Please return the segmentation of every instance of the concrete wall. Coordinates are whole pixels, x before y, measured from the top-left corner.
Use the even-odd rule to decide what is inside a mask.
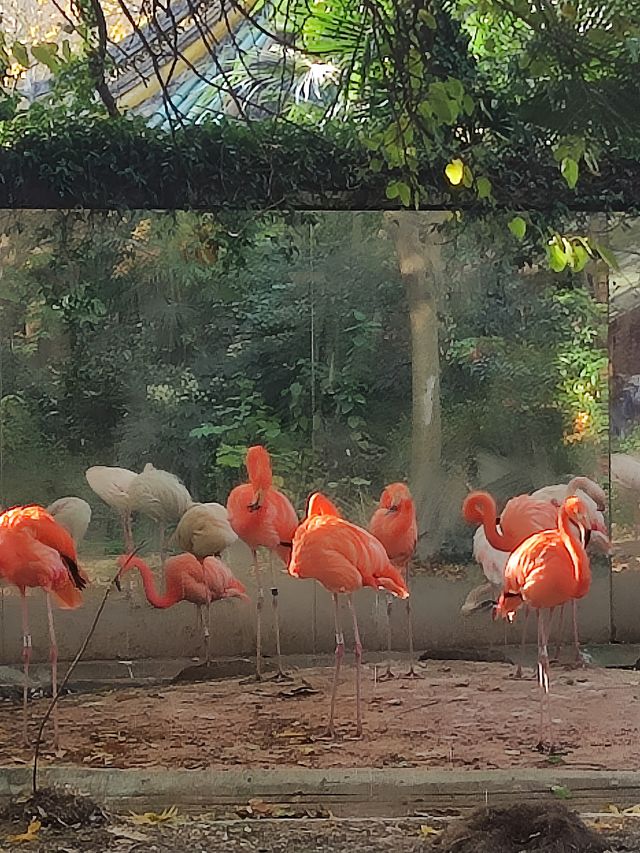
[[[196,607],[183,602],[167,610],[156,610],[147,604],[137,574],[130,589],[128,579],[121,594],[113,589],[84,658],[90,660],[133,660],[143,658],[168,658],[198,656],[202,647]],[[465,581],[422,575],[413,580],[412,606],[416,649],[484,648],[505,642],[505,630],[512,643],[520,640],[520,627],[492,622],[486,613],[463,619],[459,610],[469,590],[483,580],[479,570],[473,568]],[[583,642],[606,643],[612,638],[612,621],[618,642],[640,642],[640,572],[630,571],[610,574],[607,565],[595,565],[591,592],[579,605],[581,638]],[[283,573],[278,575],[282,646],[284,654],[332,652],[335,644],[331,596],[315,582],[292,579]],[[255,610],[253,602],[230,600],[212,605],[212,652],[219,656],[250,655],[255,649]],[[105,588],[97,587],[86,593],[84,606],[76,611],[57,610],[55,616],[60,655],[64,660],[73,657],[89,629]],[[17,663],[20,659],[22,640],[20,601],[15,591],[6,588],[0,602],[0,664]],[[381,594],[377,608],[375,591],[363,590],[355,595],[361,634],[366,650],[384,649],[385,599]],[[37,591],[29,598],[34,661],[48,660],[48,640],[46,610],[43,593]],[[394,602],[392,622],[394,647],[406,651],[405,603]],[[250,596],[255,597],[255,585],[249,571],[244,548],[233,553],[231,562],[238,576],[246,583]],[[273,653],[274,647],[270,596],[267,592],[264,614],[264,642],[266,654]],[[343,620],[348,648],[352,641],[349,610],[343,606]],[[535,626],[530,619],[529,640],[535,641]]]

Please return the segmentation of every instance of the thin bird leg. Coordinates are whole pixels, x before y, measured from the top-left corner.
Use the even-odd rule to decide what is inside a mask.
[[[387,664],[386,671],[381,674],[378,678],[379,681],[385,681],[394,679],[395,676],[391,668],[391,658],[392,646],[391,623],[392,601],[391,594],[387,594],[386,615],[387,650]]]
[[[563,630],[564,626],[565,610],[566,606],[564,603],[560,608],[560,613],[557,637],[557,641],[554,656],[554,661],[559,661],[560,653],[562,645],[563,639]]]
[[[131,513],[125,510],[122,514],[123,540],[124,540],[125,552],[128,554],[132,552],[134,548],[131,521]]]
[[[544,611],[538,609],[538,679],[540,690],[540,720],[539,741],[537,747],[540,750],[544,750],[545,740],[545,734],[548,735],[548,740],[551,745],[551,722],[549,704],[549,680],[548,637],[544,621]]]
[[[264,600],[264,592],[261,573],[257,551],[253,549],[253,563],[257,586],[256,619],[256,673],[255,677],[258,682],[262,679],[262,612]]]
[[[207,602],[206,609],[206,619],[204,612],[204,605],[199,606],[199,614],[203,632],[204,648],[205,665],[208,665],[210,661],[210,602]]]
[[[166,542],[166,534],[165,536],[166,526],[163,524],[159,524],[159,551],[161,564],[164,564],[167,555]]]
[[[574,642],[575,648],[576,664],[580,666],[585,666],[585,660],[582,655],[580,647],[577,610],[578,604],[577,600],[573,599],[571,604],[572,608]]]
[[[356,672],[356,737],[361,737],[363,732],[361,709],[361,671],[362,649],[358,626],[356,613],[351,593],[348,597],[349,608],[350,608],[353,620]]]
[[[409,660],[410,666],[408,671],[403,677],[409,679],[421,679],[422,677],[415,669],[415,661],[413,637],[413,631],[411,595],[405,600],[408,632],[408,640]],[[410,560],[406,566],[406,577],[407,587],[410,592]]]
[[[333,597],[335,624],[335,634],[336,640],[334,673],[330,709],[328,732],[333,739],[336,735],[334,721],[335,707],[337,688],[341,666],[345,651],[344,636],[342,631],[339,599],[337,593],[333,593]]]
[[[26,591],[21,590],[22,620],[23,646],[22,656],[24,673],[23,696],[23,738],[25,746],[29,744],[28,737],[28,723],[27,714],[29,674],[29,665],[31,657],[32,647],[32,640],[29,629],[28,606]]]
[[[51,678],[52,688],[52,698],[55,699],[58,691],[57,668],[58,652],[50,593],[46,592],[48,624],[50,643]],[[59,725],[58,704],[56,703],[53,709],[54,739],[54,749],[58,750],[59,744]]]
[[[269,550],[269,565],[271,581],[271,596],[274,623],[276,646],[277,670],[273,680],[276,681],[287,681],[291,680],[289,675],[284,671],[282,666],[278,603],[278,589],[276,583],[276,576],[273,561],[273,554]]]
[[[520,651],[520,657],[516,668],[515,677],[519,679],[522,678],[522,667],[523,669],[525,651],[527,634],[527,626],[530,613],[529,607],[525,605],[525,610]]]

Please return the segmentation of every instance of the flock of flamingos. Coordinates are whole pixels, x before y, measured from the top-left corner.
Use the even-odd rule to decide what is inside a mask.
[[[226,504],[194,503],[184,485],[173,475],[149,465],[139,475],[123,468],[91,467],[85,475],[94,492],[121,515],[126,553],[117,559],[121,575],[135,568],[140,572],[148,602],[162,609],[184,599],[200,607],[207,663],[209,659],[209,608],[213,601],[233,597],[247,598],[245,589],[220,557],[238,537],[251,548],[257,587],[256,618],[256,679],[262,678],[262,621],[265,593],[258,549],[268,550],[277,657],[277,678],[285,678],[280,653],[277,588],[271,556],[281,559],[291,577],[317,580],[333,595],[336,642],[334,674],[328,728],[333,737],[336,690],[345,649],[339,596],[346,596],[354,631],[356,694],[356,734],[362,735],[360,688],[362,649],[352,595],[365,586],[388,593],[387,624],[390,651],[389,615],[392,598],[406,599],[410,676],[414,676],[409,567],[417,542],[416,512],[410,491],[402,482],[386,486],[367,530],[345,519],[333,503],[321,493],[311,494],[302,523],[290,501],[273,483],[269,453],[260,445],[248,449],[246,460],[248,481],[232,490]],[[606,493],[593,481],[579,476],[566,485],[551,486],[509,500],[499,515],[493,497],[479,490],[469,493],[461,509],[466,520],[477,527],[474,538],[474,556],[482,566],[488,582],[470,593],[462,612],[490,609],[492,616],[512,621],[519,609],[538,614],[538,674],[541,708],[540,746],[550,739],[548,642],[551,615],[556,608],[572,607],[577,656],[580,656],[575,604],[589,592],[591,577],[588,549],[610,550],[604,516]],[[92,513],[87,502],[72,497],[60,499],[46,509],[38,505],[18,506],[0,514],[0,578],[20,591],[22,609],[24,684],[24,734],[26,740],[29,661],[31,653],[27,589],[40,587],[46,595],[54,696],[57,689],[57,652],[52,603],[65,608],[79,607],[88,580],[78,562],[76,545],[85,534]],[[165,583],[164,593],[158,592],[151,568],[134,552],[131,513],[142,512],[159,524]],[[182,553],[165,558],[169,543]],[[178,523],[168,542],[164,528]],[[54,736],[57,744],[59,723],[54,710]],[[389,665],[383,677],[393,677]]]

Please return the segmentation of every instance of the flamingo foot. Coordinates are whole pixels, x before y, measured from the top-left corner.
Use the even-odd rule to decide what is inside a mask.
[[[280,683],[292,682],[294,679],[290,674],[279,668],[275,675],[274,675],[267,680]]]
[[[377,677],[377,680],[381,682],[392,680],[396,678],[395,674],[392,672],[390,664],[387,664],[387,670]]]
[[[424,678],[423,674],[416,671],[412,663],[409,670],[404,674],[400,677],[404,680],[421,680]]]

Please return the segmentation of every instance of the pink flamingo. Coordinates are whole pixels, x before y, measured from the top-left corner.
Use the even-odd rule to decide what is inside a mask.
[[[245,463],[250,481],[234,488],[228,496],[227,509],[231,526],[240,539],[251,549],[258,590],[256,608],[256,679],[260,680],[262,676],[262,627],[261,616],[264,600],[264,592],[257,551],[260,546],[269,549],[272,583],[272,602],[275,630],[277,665],[276,681],[288,678],[282,667],[278,609],[278,595],[271,557],[274,552],[286,566],[289,561],[293,536],[298,526],[298,519],[295,509],[285,495],[273,486],[270,457],[266,449],[259,445],[248,448]]]
[[[51,602],[52,594],[61,608],[74,609],[81,605],[82,601],[80,582],[84,586],[86,581],[74,562],[74,571],[68,566],[60,552],[36,538],[37,531],[26,528],[0,526],[0,577],[18,588],[21,597],[22,611],[24,686],[23,691],[23,741],[28,742],[27,722],[28,680],[32,646],[28,613],[27,588],[42,588],[46,595],[50,645],[50,656],[52,676],[52,693],[55,698],[57,691],[57,646]],[[56,704],[54,711],[54,747],[58,747],[58,713]]]
[[[209,664],[210,608],[211,602],[232,598],[247,599],[245,587],[233,575],[230,569],[218,558],[208,557],[201,561],[189,553],[183,553],[167,559],[164,565],[165,585],[165,593],[160,593],[157,589],[152,571],[146,562],[136,555],[122,555],[117,559],[122,572],[136,568],[141,575],[147,600],[155,608],[166,609],[181,601],[187,601],[198,606],[204,630],[205,661]],[[202,611],[205,606],[207,610],[206,623],[202,617]]]

